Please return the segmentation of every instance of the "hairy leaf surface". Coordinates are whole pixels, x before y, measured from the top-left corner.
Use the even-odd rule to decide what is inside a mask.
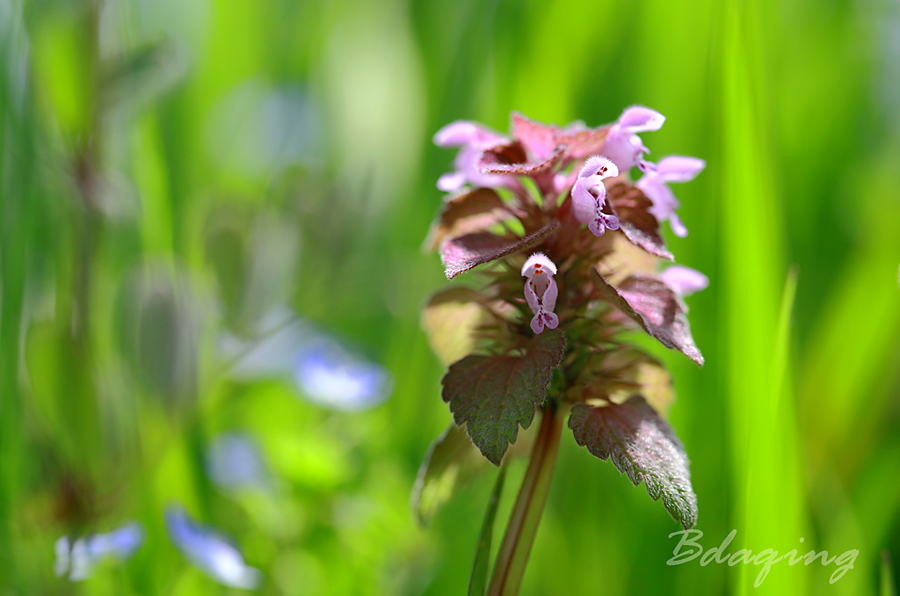
[[[627,278],[616,288],[610,284],[594,269],[597,288],[603,297],[636,322],[649,334],[657,339],[667,347],[677,349],[702,366],[705,360],[693,340],[687,318],[685,305],[671,289],[661,281],[655,278],[637,275]]]
[[[629,184],[617,184],[608,189],[607,198],[614,214],[619,218],[620,230],[628,240],[654,256],[673,261],[673,256],[666,246],[663,239],[659,233],[659,224],[656,218],[649,212],[652,202],[636,187]]]
[[[496,174],[509,174],[525,176],[538,177],[551,172],[564,156],[565,146],[557,146],[546,158],[536,162],[516,163],[508,164],[498,162],[490,152],[486,152],[480,162],[480,169],[483,173]]]
[[[445,267],[445,275],[450,279],[481,264],[487,263],[501,258],[510,254],[527,250],[536,246],[559,227],[559,222],[554,221],[539,230],[523,238],[511,238],[485,232],[469,234],[448,240],[441,249],[441,257]]]
[[[430,250],[437,250],[446,239],[471,233],[484,231],[504,218],[509,216],[505,210],[502,200],[494,190],[485,188],[477,188],[473,190],[467,190],[451,196],[446,200],[431,229],[425,243],[425,249]]]
[[[558,330],[548,330],[533,339],[522,356],[500,355],[496,356],[470,355],[452,365],[442,380],[442,398],[449,403],[456,424],[465,427],[469,436],[485,457],[498,466],[510,443],[515,443],[519,427],[528,428],[533,420],[535,410],[544,400],[551,381],[553,369],[560,365],[565,351],[565,337]]]
[[[683,446],[671,427],[641,396],[634,396],[622,404],[610,404],[598,407],[580,403],[573,407],[568,423],[578,444],[585,447],[595,456],[604,460],[608,459],[637,486],[643,481],[651,498],[662,501],[669,513],[687,529],[695,525],[697,518],[697,500],[690,481],[689,461]]]

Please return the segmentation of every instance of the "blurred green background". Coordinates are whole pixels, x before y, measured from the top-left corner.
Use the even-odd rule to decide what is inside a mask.
[[[409,494],[427,446],[451,420],[439,396],[440,367],[419,327],[419,309],[431,291],[445,284],[438,258],[419,249],[442,197],[433,184],[454,156],[431,145],[431,134],[450,121],[465,117],[505,131],[512,109],[544,121],[606,123],[631,104],[649,105],[669,118],[661,131],[642,135],[654,158],[679,153],[707,159],[707,169],[695,182],[676,188],[690,236],[668,241],[679,262],[708,273],[712,286],[690,300],[692,328],[708,364],[701,370],[678,354],[657,350],[671,367],[679,396],[670,416],[690,455],[704,547],[716,547],[733,528],[738,534],[730,548],[860,550],[854,569],[830,586],[833,567],[775,565],[760,588],[752,588],[759,566],[669,565],[679,529],[658,503],[564,436],[557,471],[522,589],[523,594],[879,594],[882,550],[900,559],[900,17],[897,0],[586,1],[142,0],[0,0],[0,594],[220,594],[229,592],[188,563],[167,538],[163,509],[181,502],[194,518],[235,539],[248,563],[264,572],[263,594],[463,594],[494,471],[469,486],[423,530],[409,511]],[[356,412],[323,407],[289,373],[297,336],[265,349],[254,366],[241,360],[286,320],[336,339],[359,359],[383,365],[392,377],[387,401]],[[109,531],[133,518],[146,528],[146,541],[131,559],[102,563],[85,582],[54,576],[54,543],[60,536]],[[221,432],[244,433],[258,446],[268,480],[254,487],[223,490],[207,474],[208,450]],[[498,525],[504,523],[525,464],[512,465]]]

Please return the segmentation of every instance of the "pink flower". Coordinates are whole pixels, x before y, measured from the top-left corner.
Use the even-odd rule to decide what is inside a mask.
[[[636,185],[653,203],[649,211],[661,223],[668,219],[672,230],[676,236],[685,237],[688,231],[678,216],[675,211],[680,205],[672,190],[666,184],[670,182],[687,182],[693,180],[705,167],[705,161],[699,158],[676,156],[670,156],[663,159],[657,165],[650,162],[643,162],[640,167],[645,173]]]
[[[643,144],[637,133],[648,131],[655,131],[660,129],[665,121],[665,117],[652,109],[640,106],[634,106],[625,110],[617,122],[610,129],[603,150],[603,154],[617,165],[620,171],[624,172],[629,170],[643,160],[643,155],[650,152]]]
[[[445,192],[452,192],[458,190],[467,183],[474,186],[491,188],[503,185],[508,177],[502,175],[484,174],[479,170],[478,163],[483,152],[499,144],[509,142],[502,135],[477,123],[465,121],[456,121],[440,129],[433,137],[433,142],[440,147],[461,147],[454,161],[455,171],[442,175],[437,182],[437,188]]]
[[[661,275],[662,281],[674,292],[680,296],[687,296],[707,288],[709,284],[709,280],[707,276],[696,270],[684,266],[674,265],[664,270]]]
[[[606,190],[603,179],[618,176],[619,170],[613,162],[603,156],[591,156],[585,163],[579,172],[571,192],[574,214],[577,220],[581,223],[587,224],[590,231],[596,236],[600,236],[605,233],[606,228],[613,230],[619,229],[619,222],[616,216],[603,213],[602,209],[606,202]]]
[[[528,258],[522,269],[522,276],[527,278],[524,291],[526,299],[534,315],[530,324],[532,330],[537,334],[541,333],[545,326],[551,329],[555,329],[560,321],[554,311],[559,290],[553,277],[558,271],[554,263],[542,253],[534,253]]]

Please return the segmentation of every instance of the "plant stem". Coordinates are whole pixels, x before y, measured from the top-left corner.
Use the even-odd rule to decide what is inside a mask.
[[[497,558],[487,596],[515,596],[518,592],[547,497],[558,451],[563,416],[557,411],[557,405],[551,402],[544,408],[540,426],[523,482],[517,497]]]

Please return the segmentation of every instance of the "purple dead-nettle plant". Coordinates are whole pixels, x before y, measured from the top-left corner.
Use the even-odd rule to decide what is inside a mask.
[[[576,442],[601,459],[608,459],[636,485],[642,483],[686,529],[696,524],[697,507],[684,448],[665,418],[673,396],[670,377],[658,359],[625,342],[623,332],[639,329],[702,365],[703,359],[691,336],[684,297],[709,285],[704,274],[678,265],[661,270],[662,262],[674,260],[660,233],[660,223],[668,220],[675,235],[684,236],[687,230],[675,212],[678,202],[666,183],[691,181],[706,165],[700,158],[667,157],[655,164],[644,160],[649,151],[637,134],[660,129],[666,118],[646,107],[630,107],[613,124],[590,129],[580,122],[564,127],[542,124],[514,112],[509,137],[472,122],[453,122],[434,135],[438,146],[459,148],[452,173],[442,176],[437,186],[447,194],[425,245],[439,251],[449,279],[482,265],[474,287],[455,286],[436,293],[424,308],[423,323],[434,351],[449,368],[442,380],[442,399],[448,403],[454,422],[434,443],[420,471],[413,497],[414,510],[426,523],[459,485],[493,464],[501,467],[484,523],[469,594],[516,595],[545,502],[566,414]],[[488,560],[493,524],[508,459],[529,454],[529,463],[490,577]],[[629,177],[634,166],[644,173],[636,184]],[[536,431],[529,430],[536,415],[541,419]]]

